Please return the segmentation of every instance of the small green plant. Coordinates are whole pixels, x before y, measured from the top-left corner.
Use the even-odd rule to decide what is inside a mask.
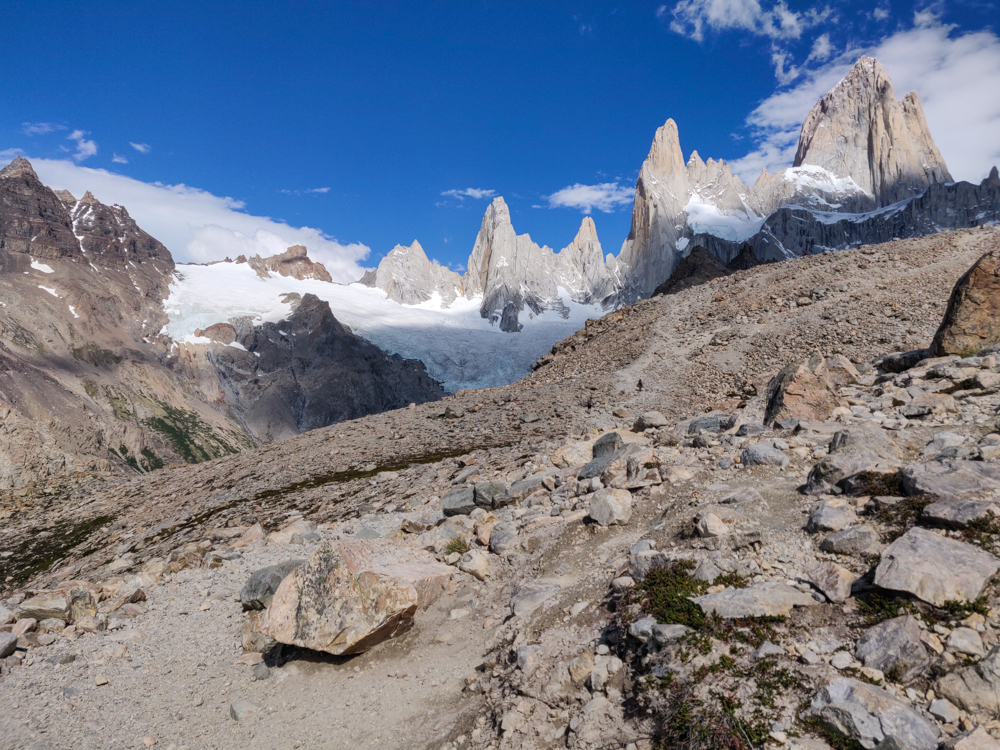
[[[664,624],[679,624],[696,629],[702,629],[706,623],[705,615],[701,608],[689,599],[703,593],[707,585],[690,577],[695,565],[691,560],[677,560],[650,571],[642,583],[635,590],[641,599],[644,610]]]
[[[991,513],[987,513],[985,517],[972,520],[962,532],[962,536],[965,541],[975,544],[988,551],[992,550],[993,544],[1000,532],[1000,524],[995,516]]]
[[[869,627],[901,615],[900,609],[908,613],[912,608],[912,602],[876,592],[872,592],[863,598],[858,599],[859,611],[865,624]]]
[[[979,614],[985,616],[989,613],[988,597],[984,595],[973,601],[962,601],[950,600],[943,603],[941,609],[946,613],[954,618],[960,617],[964,618],[972,614]]]
[[[917,495],[902,499],[891,505],[885,505],[870,513],[874,520],[887,527],[882,535],[884,543],[890,543],[900,537],[916,524],[924,509],[939,498],[931,495]]]
[[[462,537],[455,537],[446,544],[443,551],[447,554],[458,554],[463,555],[471,549],[468,541]]]
[[[863,471],[851,476],[851,491],[853,495],[859,496],[863,495],[874,496],[903,496],[902,477],[899,471],[889,473],[876,471]]]

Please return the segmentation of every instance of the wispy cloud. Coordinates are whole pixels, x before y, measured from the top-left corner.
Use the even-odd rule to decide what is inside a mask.
[[[331,187],[320,187],[322,188],[303,189],[299,190],[282,189],[278,192],[288,195],[322,194],[330,193]]]
[[[151,152],[152,148],[149,144],[143,143],[129,142],[129,145],[135,150],[143,154],[147,154]]]
[[[87,139],[88,132],[80,130],[74,130],[66,138],[76,142],[76,153],[72,156],[76,161],[81,162],[97,154],[98,149],[95,141]]]
[[[930,130],[954,178],[979,181],[987,174],[991,166],[1000,162],[1000,37],[988,30],[957,34],[955,26],[941,23],[933,14],[915,13],[912,28],[900,30],[869,45],[831,54],[829,59],[803,70],[801,80],[794,87],[774,93],[753,110],[747,119],[757,145],[752,152],[730,164],[731,168],[745,180],[752,181],[765,166],[770,172],[791,165],[802,121],[818,99],[839,82],[860,55],[866,54],[879,59],[891,78],[897,98],[914,89],[920,97]]]
[[[476,199],[487,199],[492,198],[496,195],[496,191],[492,189],[485,189],[467,188],[462,190],[456,189],[447,190],[441,193],[442,196],[451,197],[455,198],[459,200],[464,200],[467,196]]]
[[[590,214],[595,209],[608,213],[613,212],[617,207],[632,204],[634,197],[634,189],[613,182],[588,185],[578,183],[564,188],[547,197],[550,208],[570,208],[579,210],[586,214]]]
[[[670,28],[675,32],[699,41],[703,40],[706,29],[717,31],[736,29],[775,39],[799,39],[805,29],[818,24],[830,17],[830,8],[800,12],[793,11],[781,0],[773,5],[770,10],[765,10],[757,0],[681,0],[671,8],[663,4],[656,10],[656,16],[665,21],[669,19]]]
[[[114,153],[112,160],[113,163],[124,164],[129,164],[128,159],[124,156],[117,154],[119,153]]]
[[[25,154],[21,149],[17,148],[11,148],[4,150],[0,151],[0,161],[5,162],[12,160],[18,156]]]
[[[48,134],[60,130],[66,130],[65,126],[49,123],[42,122],[36,123],[30,123],[26,122],[22,124],[22,132],[30,136]]]

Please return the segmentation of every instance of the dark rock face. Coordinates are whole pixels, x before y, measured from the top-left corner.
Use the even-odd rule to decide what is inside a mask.
[[[945,315],[931,346],[931,356],[938,357],[953,354],[969,355],[1000,341],[1000,251],[993,251],[982,256],[976,263],[956,284],[949,299]]]
[[[888,242],[895,238],[911,238],[935,233],[942,230],[983,226],[1000,221],[1000,178],[995,178],[992,173],[979,186],[965,182],[932,184],[921,194],[905,201],[865,214],[843,214],[816,212],[797,206],[784,206],[769,216],[757,234],[744,242],[734,242],[705,234],[696,235],[691,242],[704,246],[733,270],[801,255],[872,244]]]
[[[729,271],[725,265],[714,255],[706,249],[699,245],[692,250],[690,254],[681,260],[668,279],[659,285],[654,291],[652,296],[663,294],[669,294],[706,283],[715,278],[728,275]]]
[[[253,326],[246,319],[234,320],[238,342],[247,351],[231,346],[212,346],[208,355],[226,392],[226,399],[249,431],[262,440],[285,438],[305,431],[374,413],[439,399],[444,395],[443,388],[427,374],[423,363],[387,354],[337,321],[326,302],[308,293],[300,299],[293,295],[294,312],[284,321]]]

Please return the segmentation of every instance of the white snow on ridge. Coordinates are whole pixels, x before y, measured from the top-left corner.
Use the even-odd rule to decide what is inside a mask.
[[[520,317],[524,327],[520,333],[504,333],[480,316],[481,299],[458,298],[447,308],[442,308],[440,296],[414,306],[401,305],[388,299],[383,291],[356,284],[346,285],[276,276],[262,281],[247,264],[219,263],[209,266],[179,265],[164,306],[170,320],[162,332],[181,342],[208,343],[193,336],[194,330],[241,316],[251,315],[256,323],[281,321],[291,312],[291,305],[280,300],[286,293],[313,294],[329,303],[334,316],[356,333],[388,352],[423,361],[430,375],[443,383],[448,391],[504,385],[527,375],[533,362],[548,351],[553,344],[582,328],[586,319],[603,315],[600,305],[581,305],[562,298],[569,315],[565,318],[553,311],[534,317],[526,309]]]
[[[59,299],[59,296],[54,288],[45,287],[45,286],[40,285],[37,287],[47,292],[53,296]]]
[[[747,212],[724,212],[711,202],[706,201],[695,192],[691,197],[684,209],[687,215],[687,222],[692,234],[708,234],[732,241],[743,241],[755,235],[764,223],[766,217],[759,217],[747,208]]]
[[[30,264],[31,268],[48,274],[54,273],[54,269],[47,265],[48,264],[41,263],[32,259]]]

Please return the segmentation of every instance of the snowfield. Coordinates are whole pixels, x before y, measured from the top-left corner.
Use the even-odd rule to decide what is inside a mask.
[[[256,323],[281,321],[291,313],[291,304],[283,301],[283,295],[311,293],[328,302],[336,319],[387,352],[423,361],[430,375],[443,383],[449,392],[467,388],[495,387],[515,381],[530,372],[530,365],[560,340],[582,328],[586,319],[603,315],[601,306],[572,303],[567,292],[560,290],[567,317],[553,311],[535,317],[527,308],[519,317],[524,326],[520,333],[504,333],[479,315],[482,299],[457,298],[449,308],[443,308],[438,297],[416,306],[402,305],[388,299],[383,291],[356,284],[347,285],[277,276],[262,280],[247,264],[223,263],[208,265],[178,265],[165,306],[169,321],[162,332],[180,342],[203,343],[193,335],[195,330],[239,316],[252,316]]]

